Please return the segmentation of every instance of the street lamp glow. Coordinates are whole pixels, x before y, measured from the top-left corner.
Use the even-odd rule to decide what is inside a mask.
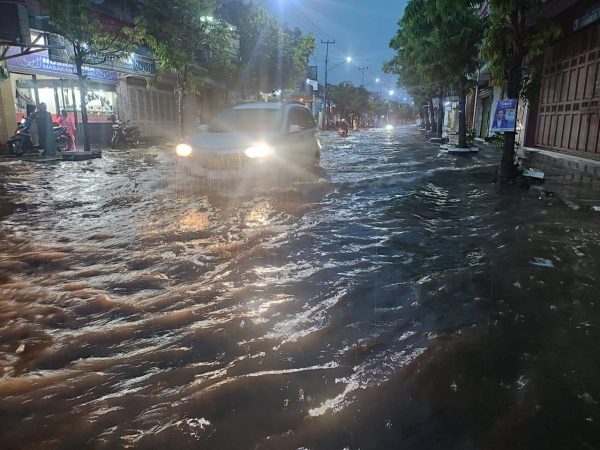
[[[375,80],[376,83],[379,83],[380,81],[379,77],[378,79],[377,77]]]
[[[390,96],[393,96],[395,92],[393,91],[395,90],[390,90],[389,93]]]
[[[348,63],[352,61],[352,57],[348,56],[347,58],[346,56],[346,62],[348,62]]]

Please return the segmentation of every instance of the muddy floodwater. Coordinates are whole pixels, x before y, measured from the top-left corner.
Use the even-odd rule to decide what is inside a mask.
[[[600,189],[593,181],[575,185],[558,175],[545,186],[557,195],[492,184],[499,153],[490,148],[470,157],[443,154],[411,126],[392,131],[364,131],[344,139],[324,134],[321,169],[267,183],[236,183],[190,178],[167,147],[105,153],[101,160],[57,163],[3,162],[0,167],[0,446],[4,449],[394,449],[600,449],[600,214],[591,208],[600,204]]]

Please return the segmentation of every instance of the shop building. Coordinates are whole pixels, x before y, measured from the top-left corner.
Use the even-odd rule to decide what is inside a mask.
[[[68,114],[76,118],[76,123],[81,123],[81,107],[78,82],[73,65],[51,60],[47,51],[29,54],[8,59],[7,64],[10,73],[9,80],[13,98],[15,124],[25,117],[33,112],[39,103],[46,103],[48,110],[52,115],[54,122],[61,110],[66,110]],[[86,105],[88,109],[88,118],[90,125],[90,137],[93,142],[104,142],[107,135],[110,140],[110,116],[116,112],[118,75],[116,72],[97,68],[84,68],[88,81],[88,91]],[[20,53],[20,48],[12,47],[8,51],[8,55],[15,55]],[[31,35],[35,36],[39,32],[33,31]]]

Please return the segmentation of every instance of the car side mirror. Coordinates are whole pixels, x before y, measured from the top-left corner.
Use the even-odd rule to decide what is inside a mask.
[[[207,132],[209,127],[208,124],[202,124],[198,126],[199,130],[199,131],[203,132]]]
[[[290,134],[294,134],[298,133],[302,131],[302,129],[300,125],[290,125],[289,128],[289,132]]]

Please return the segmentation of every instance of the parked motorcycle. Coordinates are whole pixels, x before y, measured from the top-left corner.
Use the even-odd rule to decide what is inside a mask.
[[[32,152],[37,148],[33,144],[31,133],[31,128],[34,119],[27,117],[20,122],[15,133],[7,142],[8,148],[11,153],[17,156],[22,156],[23,154]],[[57,150],[61,152],[66,151],[70,151],[72,148],[72,141],[67,129],[64,127],[53,127],[53,133],[57,146]]]
[[[141,138],[141,132],[138,126],[128,126],[129,121],[119,121],[114,115],[112,118],[112,126],[113,132],[111,140],[111,145],[113,149],[121,145],[129,145],[135,147],[139,145]]]
[[[58,126],[60,127],[53,127],[53,133],[56,140],[57,148],[58,152],[68,152],[72,151],[73,143],[70,135],[67,128]]]

